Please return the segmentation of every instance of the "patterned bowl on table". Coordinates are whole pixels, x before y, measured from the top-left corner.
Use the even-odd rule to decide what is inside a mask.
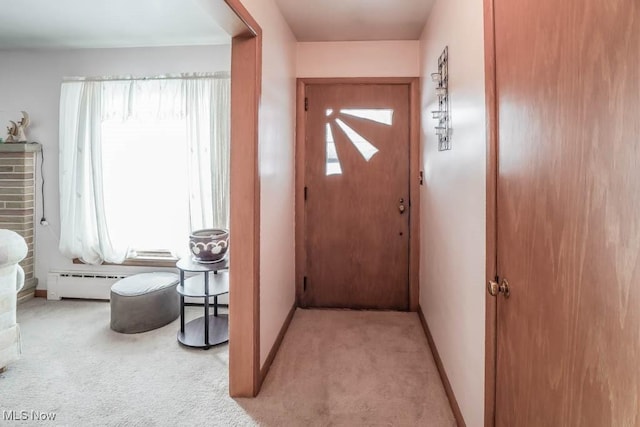
[[[201,263],[214,263],[223,260],[227,252],[229,244],[229,231],[225,229],[212,228],[210,229],[203,229],[194,231],[190,234],[189,247],[195,261]]]

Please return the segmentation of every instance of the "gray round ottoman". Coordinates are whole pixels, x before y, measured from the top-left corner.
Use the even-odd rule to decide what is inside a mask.
[[[163,272],[137,274],[124,278],[113,284],[111,291],[111,329],[117,332],[130,334],[144,332],[161,327],[173,321],[179,316],[180,300],[176,289],[179,279],[178,274]]]

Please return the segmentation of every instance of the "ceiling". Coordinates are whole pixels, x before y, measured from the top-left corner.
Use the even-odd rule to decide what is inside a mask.
[[[282,13],[299,41],[359,41],[382,40],[415,40],[419,39],[434,0],[276,0]]]
[[[218,24],[221,12],[216,0],[3,0],[0,18],[0,49],[47,48],[90,48],[230,44],[230,32],[234,34],[242,30],[240,23],[225,27],[226,31]],[[434,0],[275,0],[299,41],[414,40],[419,38]]]
[[[0,49],[27,48],[86,48],[121,47],[200,45],[230,43],[230,36],[216,23],[216,10],[211,0],[2,0],[2,13],[0,13]]]

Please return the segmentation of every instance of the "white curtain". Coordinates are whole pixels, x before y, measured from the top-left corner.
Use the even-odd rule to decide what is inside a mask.
[[[62,84],[60,107],[60,203],[61,225],[60,251],[67,257],[80,259],[91,264],[106,262],[121,263],[126,257],[128,250],[125,244],[113,242],[109,234],[109,221],[105,214],[103,193],[101,148],[101,126],[103,120],[138,118],[144,117],[184,119],[189,162],[189,206],[191,230],[208,227],[228,227],[229,205],[229,137],[230,115],[230,80],[227,73],[210,74],[188,74],[172,77],[165,76],[149,79],[113,78],[67,81]]]
[[[104,261],[118,263],[123,262],[128,248],[117,248],[112,244],[109,236],[103,201],[100,124],[102,119],[101,84],[96,82],[62,84],[61,99],[59,179],[60,193],[61,230],[60,251],[70,258],[79,258],[88,263],[96,264]]]
[[[229,154],[230,128],[230,79],[183,79],[183,98],[185,102],[187,125],[187,142],[189,150],[190,230],[215,227],[229,228]]]

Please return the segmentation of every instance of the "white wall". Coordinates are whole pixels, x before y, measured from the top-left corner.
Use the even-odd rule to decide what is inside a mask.
[[[58,252],[59,223],[58,162],[58,132],[60,84],[64,76],[90,76],[131,74],[137,76],[155,75],[168,73],[217,71],[230,70],[230,45],[153,48],[64,50],[42,50],[0,51],[0,126],[4,131],[4,124],[20,117],[20,109],[30,112],[32,126],[28,130],[28,138],[42,143],[45,157],[44,169],[46,217],[50,225],[45,228],[38,223],[42,215],[42,206],[38,172],[38,179],[36,223],[36,276],[39,280],[38,289],[45,289],[47,274],[50,270],[97,270],[92,266],[75,265]],[[130,267],[100,267],[101,270],[140,271],[145,269]]]
[[[421,38],[422,118],[423,167],[425,172],[425,182],[421,195],[421,231],[420,302],[467,426],[480,426],[484,425],[485,280],[486,130],[484,85],[483,0],[438,0],[434,6]],[[438,108],[430,74],[437,71],[437,59],[446,45],[449,46],[449,80],[453,134],[451,151],[438,152],[434,129],[436,123],[429,112]]]
[[[242,0],[245,6],[263,30],[263,62],[262,95],[259,117],[259,138],[261,191],[260,282],[260,363],[262,367],[295,300],[294,276],[295,272],[294,227],[294,184],[295,76],[296,40],[273,0]]]
[[[379,41],[369,42],[301,42],[297,44],[297,77],[418,77],[420,72],[420,64],[419,60],[420,46],[420,41]]]

